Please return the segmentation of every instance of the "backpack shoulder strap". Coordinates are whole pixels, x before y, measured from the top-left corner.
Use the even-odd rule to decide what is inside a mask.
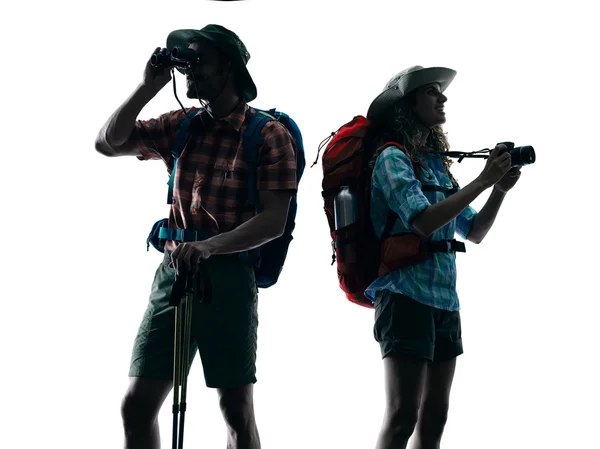
[[[275,109],[266,112],[255,108],[256,114],[252,117],[245,133],[243,143],[244,147],[245,159],[248,166],[249,198],[249,204],[253,206],[257,205],[257,197],[256,181],[258,161],[258,147],[264,142],[261,135],[263,127],[266,123],[272,120],[277,120],[274,115]]]
[[[172,148],[171,149],[171,153],[173,161],[173,165],[168,183],[169,186],[167,203],[172,205],[173,189],[174,181],[178,159],[190,135],[189,128],[192,118],[199,112],[200,108],[193,108],[190,112],[186,114],[186,117],[182,120],[179,128]]]

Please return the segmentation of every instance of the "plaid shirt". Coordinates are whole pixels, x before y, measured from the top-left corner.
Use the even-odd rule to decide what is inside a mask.
[[[376,233],[381,237],[390,208],[400,216],[391,233],[408,232],[416,232],[413,227],[409,224],[414,217],[429,206],[444,199],[446,194],[436,191],[422,191],[420,186],[426,184],[452,188],[452,183],[444,168],[440,154],[422,152],[427,163],[422,167],[420,179],[416,179],[412,164],[407,155],[394,146],[390,146],[381,153],[375,164],[372,180],[371,205],[371,219]],[[403,294],[432,307],[452,311],[461,310],[456,289],[456,266],[454,253],[433,253],[433,257],[421,263],[401,268],[375,280],[367,289],[366,296],[374,302],[377,292],[384,289]],[[432,234],[431,240],[453,239],[457,232],[461,238],[466,239],[477,212],[469,205],[453,220]]]
[[[244,158],[243,137],[250,119],[256,111],[243,102],[231,114],[221,120],[213,120],[203,109],[194,117],[190,125],[190,138],[179,156],[174,180],[173,201],[170,210],[168,226],[172,228],[193,229],[213,233],[220,233],[230,231],[257,214],[256,208],[248,205],[248,168]],[[259,149],[258,157],[257,188],[261,190],[296,190],[296,158],[294,145],[291,136],[282,124],[270,120],[261,131],[265,142]],[[140,160],[163,160],[170,175],[173,165],[171,151],[180,122],[184,117],[183,110],[176,110],[146,121],[137,120],[132,137],[141,152]],[[172,243],[167,249],[173,249]]]

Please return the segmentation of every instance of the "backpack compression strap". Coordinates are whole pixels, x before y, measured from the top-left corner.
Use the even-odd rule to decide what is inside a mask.
[[[275,109],[271,109],[268,113],[264,111],[254,108],[257,112],[251,120],[244,135],[244,145],[245,159],[248,166],[249,198],[249,205],[254,206],[258,204],[256,199],[257,193],[256,181],[258,160],[258,148],[263,142],[261,134],[263,128],[266,123],[272,120],[278,120],[275,116],[270,114],[275,114]]]
[[[185,145],[190,135],[189,130],[189,126],[193,117],[199,112],[199,108],[193,108],[186,116],[181,123],[172,148],[171,153],[173,161],[173,166],[168,183],[168,195],[167,204],[172,204],[174,180],[177,166],[177,161],[183,148]]]

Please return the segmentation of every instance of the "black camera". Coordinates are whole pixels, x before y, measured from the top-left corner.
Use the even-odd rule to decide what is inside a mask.
[[[496,145],[505,145],[508,149],[500,151],[500,155],[508,151],[511,157],[511,167],[521,167],[525,165],[533,164],[535,162],[536,158],[535,152],[533,146],[528,146],[514,147],[514,142],[501,142]]]
[[[178,69],[181,73],[190,68],[199,61],[198,55],[195,51],[188,48],[173,47],[171,50],[166,49],[162,49],[152,55],[150,62],[153,67],[169,69],[173,67]]]

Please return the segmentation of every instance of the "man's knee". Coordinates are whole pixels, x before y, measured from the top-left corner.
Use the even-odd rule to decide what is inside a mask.
[[[129,392],[127,392],[124,396],[121,403],[121,415],[124,428],[129,433],[141,428],[145,428],[151,425],[155,417],[144,405],[144,402],[142,398],[137,397]]]
[[[148,379],[136,378],[132,378],[130,385],[121,402],[121,414],[124,426],[131,429],[150,425],[154,422],[167,395],[172,386],[171,381],[163,381]]]
[[[230,430],[235,433],[239,433],[247,431],[253,425],[254,421],[253,392],[253,385],[250,384],[240,388],[219,389],[220,405],[224,418]]]

